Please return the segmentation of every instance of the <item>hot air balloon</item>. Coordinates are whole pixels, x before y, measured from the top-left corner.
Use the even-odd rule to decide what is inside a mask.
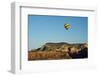
[[[64,27],[67,31],[70,27],[70,24],[66,23],[65,25],[64,23]]]

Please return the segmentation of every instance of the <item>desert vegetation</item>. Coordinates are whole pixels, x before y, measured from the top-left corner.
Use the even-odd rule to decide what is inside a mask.
[[[75,59],[84,58],[88,58],[88,45],[86,43],[82,43],[78,44],[79,43],[75,44],[71,44],[62,42],[60,43],[47,43],[42,46],[42,47],[35,49],[29,50],[28,53],[28,59],[29,61],[34,60],[50,60],[65,59]]]

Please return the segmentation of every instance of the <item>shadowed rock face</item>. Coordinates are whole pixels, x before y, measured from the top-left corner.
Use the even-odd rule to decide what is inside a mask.
[[[88,48],[86,47],[80,50],[76,53],[71,53],[70,50],[68,54],[74,59],[79,58],[88,58]]]
[[[46,60],[51,59],[74,59],[79,58],[77,59],[82,58],[87,58],[88,56],[88,47],[86,43],[75,44],[71,44],[63,42],[59,43],[47,43],[41,47],[30,51],[28,53],[28,60],[41,60],[45,59],[43,60],[48,59]]]

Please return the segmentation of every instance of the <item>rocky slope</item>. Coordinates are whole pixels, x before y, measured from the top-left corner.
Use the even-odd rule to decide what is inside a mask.
[[[71,44],[63,42],[59,42],[61,43],[47,43],[41,47],[33,50],[30,50],[28,53],[28,60],[43,60],[48,59],[46,60],[51,59],[67,59],[82,58],[87,58],[88,56],[88,47],[86,43],[81,43]]]

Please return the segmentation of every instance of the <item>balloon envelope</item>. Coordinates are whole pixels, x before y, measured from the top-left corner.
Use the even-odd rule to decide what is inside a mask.
[[[70,24],[64,24],[64,27],[67,31],[70,27]]]

